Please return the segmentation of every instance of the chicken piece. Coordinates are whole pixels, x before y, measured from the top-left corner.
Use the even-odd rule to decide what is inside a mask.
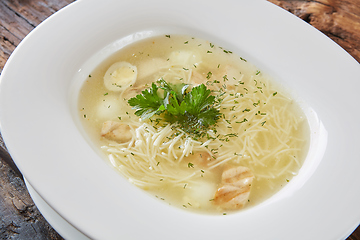
[[[134,97],[139,94],[141,94],[142,91],[146,89],[146,86],[144,85],[139,85],[141,86],[134,87],[130,87],[125,90],[122,94],[122,98],[124,98],[128,100],[129,99]]]
[[[221,187],[218,188],[215,194],[214,203],[218,205],[224,209],[239,209],[243,207],[247,202],[249,198],[252,183],[254,176],[250,169],[242,166],[237,166],[239,167],[234,167],[225,169],[222,174],[222,178]]]
[[[132,139],[132,135],[130,126],[127,124],[122,123],[113,121],[106,121],[105,123],[104,121],[101,131],[101,136],[107,138],[107,139],[117,141],[117,142],[122,143],[128,142]]]
[[[240,187],[247,185],[251,185],[251,184],[253,180],[254,176],[250,169],[246,167],[240,166],[236,167],[228,168],[222,172],[222,183],[227,185],[231,185],[235,186]]]
[[[200,151],[200,152],[193,153],[186,157],[186,161],[190,162],[196,165],[205,166],[207,166],[208,160],[209,162],[212,158],[210,154],[208,152],[204,151]]]
[[[215,195],[214,202],[216,204],[220,206],[224,209],[239,209],[243,207],[246,203],[248,200],[250,193],[250,187],[242,189],[238,187],[230,185],[224,185],[218,189]]]
[[[199,85],[203,83],[208,89],[213,90],[218,90],[220,88],[218,84],[214,83],[213,82],[213,81],[208,80],[204,75],[196,71],[192,71],[191,78],[191,83],[195,85]]]
[[[234,89],[236,85],[238,85],[240,80],[242,79],[242,75],[239,70],[233,67],[233,66],[228,65],[225,67],[225,71],[221,74],[221,79],[224,79],[225,81],[224,83],[227,87],[227,89]]]
[[[191,76],[191,83],[194,83],[196,85],[201,85],[199,84],[203,83],[205,84],[206,82],[206,78],[200,73],[196,71],[192,71]]]

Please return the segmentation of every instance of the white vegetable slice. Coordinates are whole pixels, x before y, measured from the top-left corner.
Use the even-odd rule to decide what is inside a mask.
[[[124,89],[123,88],[135,83],[137,76],[137,68],[129,63],[124,61],[120,62],[117,62],[111,65],[104,75],[104,84],[107,89],[113,91],[121,91]]]

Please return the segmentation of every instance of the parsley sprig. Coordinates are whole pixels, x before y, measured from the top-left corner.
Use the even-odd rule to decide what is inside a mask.
[[[129,105],[136,109],[135,114],[142,119],[147,119],[153,117],[154,115],[158,115],[166,122],[170,123],[191,135],[198,137],[204,137],[210,126],[215,125],[221,115],[216,105],[217,101],[215,96],[211,95],[211,91],[203,84],[193,87],[189,92],[190,85],[182,83],[176,84],[169,83],[162,79],[159,79],[156,83],[152,83],[151,87],[142,91],[142,93],[128,100]]]

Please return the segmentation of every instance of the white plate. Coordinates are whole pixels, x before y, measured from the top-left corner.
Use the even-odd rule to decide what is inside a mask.
[[[72,225],[92,239],[223,239],[230,238],[263,239],[343,239],[360,223],[360,173],[360,157],[357,145],[360,132],[358,104],[360,98],[357,91],[359,87],[360,65],[335,43],[309,25],[285,11],[265,1],[240,1],[230,0],[216,1],[186,0],[175,2],[164,0],[143,1],[79,0],[49,18],[26,37],[9,59],[2,73],[0,89],[0,117],[2,134],[9,151],[19,168],[31,185],[46,203]],[[166,33],[184,33],[209,40],[235,52],[281,81],[298,95],[300,99],[314,109],[328,132],[327,148],[322,158],[322,152],[326,145],[324,128],[315,144],[314,158],[306,160],[307,167],[281,194],[259,206],[234,214],[223,216],[212,216],[190,213],[174,208],[148,196],[143,192],[129,183],[102,160],[86,138],[79,124],[76,102],[77,92],[82,82],[99,62],[110,54],[128,43],[147,36]],[[314,114],[313,118],[318,127],[322,126]]]

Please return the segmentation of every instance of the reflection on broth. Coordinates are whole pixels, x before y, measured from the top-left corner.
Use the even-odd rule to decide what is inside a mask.
[[[105,154],[109,162],[131,182],[169,204],[189,210],[213,213],[223,213],[255,205],[269,198],[290,181],[298,172],[306,155],[309,132],[305,117],[298,105],[283,89],[257,68],[239,56],[210,42],[182,35],[167,35],[147,39],[134,43],[122,49],[101,64],[91,73],[81,89],[79,100],[80,115],[84,126],[93,140]]]

